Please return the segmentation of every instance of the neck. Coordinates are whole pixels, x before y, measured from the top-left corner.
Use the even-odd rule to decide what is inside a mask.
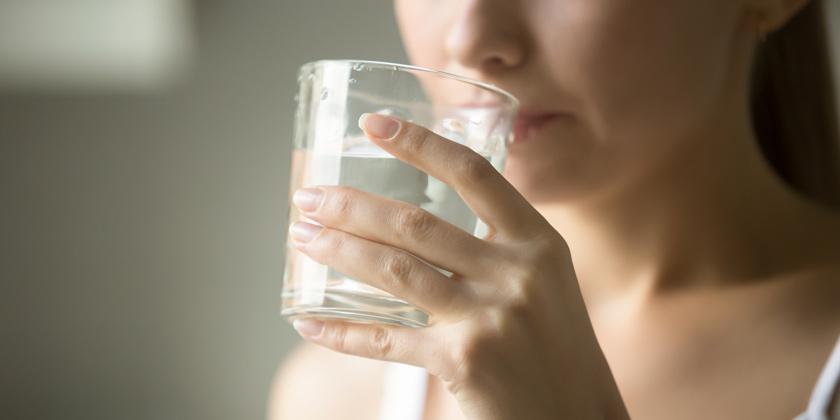
[[[633,290],[648,294],[695,286],[737,282],[772,277],[773,273],[785,270],[790,258],[791,241],[810,241],[801,224],[802,217],[821,217],[818,208],[795,194],[777,177],[764,161],[749,123],[748,110],[746,106],[737,112],[729,112],[730,118],[714,118],[714,123],[694,134],[699,138],[685,139],[680,144],[702,145],[692,150],[681,152],[686,159],[661,165],[654,170],[594,199],[573,203],[544,204],[535,206],[569,243],[583,293],[591,297]]]

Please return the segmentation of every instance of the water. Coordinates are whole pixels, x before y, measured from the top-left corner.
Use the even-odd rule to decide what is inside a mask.
[[[460,120],[453,118],[446,118],[442,120],[442,125],[444,130],[455,135],[460,136],[466,131],[463,124]]]
[[[346,138],[333,146],[334,152],[296,150],[293,155],[293,174],[299,174],[292,180],[291,193],[304,185],[319,185],[340,184],[406,202],[421,207],[466,231],[482,238],[487,232],[487,226],[477,218],[454,190],[444,183],[389,155],[362,136]],[[283,294],[283,315],[292,317],[311,314],[352,320],[360,322],[375,322],[414,327],[422,327],[428,324],[428,315],[407,302],[316,262],[290,246],[287,250],[286,269]],[[484,156],[500,171],[503,162],[500,156]],[[302,219],[292,206],[291,221]]]
[[[405,120],[411,120],[411,113],[404,109],[401,109],[397,107],[385,107],[374,112],[377,114],[379,114],[391,116]]]

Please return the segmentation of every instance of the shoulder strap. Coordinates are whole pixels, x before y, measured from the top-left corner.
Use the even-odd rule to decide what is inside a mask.
[[[422,420],[425,406],[427,385],[427,373],[426,369],[414,366],[392,362],[387,363],[383,385],[383,394],[380,406],[380,415],[379,420]]]
[[[830,406],[835,397],[835,393],[840,392],[838,389],[838,381],[840,381],[840,338],[839,338],[830,357],[827,362],[811,395],[807,409],[803,416],[798,418],[810,420],[821,420],[840,419],[838,411],[838,407],[834,407],[833,418],[829,417],[831,407]]]

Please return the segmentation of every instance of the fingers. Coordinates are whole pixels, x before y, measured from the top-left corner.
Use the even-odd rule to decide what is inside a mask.
[[[337,321],[326,321],[309,318],[301,318],[293,321],[294,328],[307,340],[340,352],[363,357],[409,364],[424,367],[434,365],[435,341],[429,337],[431,329],[416,329],[375,324],[365,324]]]
[[[434,265],[464,276],[482,276],[490,274],[497,253],[493,245],[472,235],[416,206],[346,187],[325,187],[307,188],[294,193],[294,202],[307,217],[324,225],[384,244],[403,249]]]
[[[416,257],[402,250],[361,238],[342,231],[297,221],[292,227],[290,231],[294,246],[316,261],[329,266],[352,278],[366,283],[406,300],[434,316],[458,314],[470,307],[466,288],[463,283],[447,277]]]
[[[376,114],[364,114],[360,120],[360,126],[371,140],[394,156],[439,179],[454,188],[479,218],[492,227],[501,235],[513,237],[526,237],[544,232],[547,224],[542,217],[492,165],[489,161],[466,146],[444,138],[423,127],[388,116]]]

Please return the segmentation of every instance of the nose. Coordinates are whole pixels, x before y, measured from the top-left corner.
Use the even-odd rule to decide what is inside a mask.
[[[527,33],[514,6],[520,2],[507,0],[466,0],[463,8],[453,21],[446,38],[445,49],[450,58],[463,67],[485,73],[491,73],[521,65],[526,59]]]

